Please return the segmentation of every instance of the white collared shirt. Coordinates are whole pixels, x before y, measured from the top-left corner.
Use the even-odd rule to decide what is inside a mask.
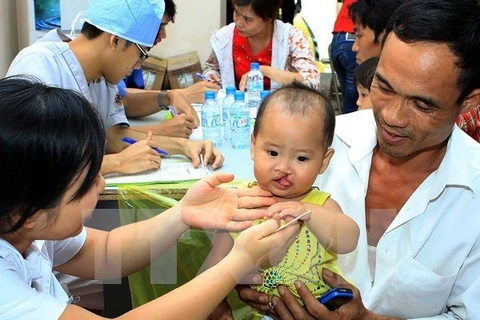
[[[62,88],[75,90],[80,93],[90,102],[97,107],[104,124],[106,130],[118,124],[129,126],[125,113],[124,108],[117,89],[116,84],[110,84],[103,77],[88,84],[84,72],[78,60],[67,43],[63,42],[57,30],[51,30],[48,34],[32,45],[21,50],[15,58],[9,68],[6,76],[25,74],[32,75],[42,80],[45,84]]]
[[[317,179],[317,187],[330,193],[346,213],[356,221],[361,230],[358,247],[353,253],[339,256],[339,264],[344,273],[360,289],[365,306],[378,314],[403,318],[480,319],[480,160],[480,145],[455,126],[449,141],[446,154],[438,169],[423,182],[405,204],[379,241],[376,250],[375,271],[371,273],[369,269],[365,214],[365,199],[373,150],[376,145],[376,126],[371,109],[337,117],[337,127],[333,145],[335,153],[326,172]],[[370,274],[376,275],[372,283]]]
[[[70,298],[52,273],[52,268],[68,261],[77,254],[84,244],[86,239],[86,232],[85,227],[78,236],[61,241],[35,241],[22,256],[10,243],[0,238],[0,320],[13,319],[18,320],[22,319],[41,320],[58,319],[65,309]]]

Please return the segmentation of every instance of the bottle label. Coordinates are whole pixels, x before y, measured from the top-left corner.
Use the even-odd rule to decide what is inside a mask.
[[[235,116],[231,118],[231,124],[232,128],[243,128],[248,126],[249,124],[249,117]]]
[[[248,85],[247,91],[262,91],[263,89],[263,80],[257,80],[255,81],[250,81]]]
[[[214,127],[221,126],[221,119],[220,114],[214,114],[209,117],[202,117],[202,126],[205,127]]]

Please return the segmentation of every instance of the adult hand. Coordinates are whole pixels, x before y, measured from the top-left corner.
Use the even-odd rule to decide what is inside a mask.
[[[207,78],[213,80],[215,82],[219,85],[221,85],[221,79],[220,75],[215,72],[209,74],[208,73]]]
[[[298,216],[306,212],[309,208],[303,202],[297,201],[288,201],[284,202],[280,202],[275,204],[268,208],[266,218],[275,216],[283,220],[289,221],[293,218]],[[312,214],[309,214],[299,219],[304,221],[308,220]]]
[[[236,240],[230,254],[234,255],[236,254],[245,256],[244,261],[251,262],[252,266],[259,267],[263,269],[267,268],[278,263],[283,257],[287,253],[288,249],[293,242],[300,229],[300,225],[292,225],[276,233],[279,226],[279,221],[274,219],[269,219],[262,223],[247,229],[240,234]]]
[[[240,81],[239,86],[239,90],[242,91],[246,91],[247,87],[247,82],[248,72],[244,74],[243,74]]]
[[[178,90],[172,90],[165,93],[168,97],[170,99],[170,103],[177,113],[178,114],[184,114],[193,118],[193,122],[194,128],[198,127],[200,125],[200,121],[197,113],[193,107],[188,99]]]
[[[129,146],[119,153],[106,155],[102,164],[101,174],[116,173],[132,174],[152,169],[158,169],[161,164],[161,159],[159,154],[152,148],[153,144],[151,140],[152,136],[152,132],[148,132],[147,137],[143,140],[141,140]]]
[[[205,99],[204,95],[206,91],[213,91],[217,92],[220,88],[220,87],[216,81],[200,81],[188,87],[183,89],[179,89],[191,103],[203,103]]]
[[[339,275],[334,273],[327,269],[323,269],[323,278],[326,283],[332,287],[341,287],[350,288],[354,294],[354,298],[334,311],[329,311],[325,306],[318,302],[316,297],[313,296],[305,285],[300,281],[296,281],[295,284],[298,293],[305,304],[305,309],[298,303],[294,296],[287,288],[283,287],[279,288],[279,292],[281,296],[281,300],[277,298],[272,299],[276,316],[279,319],[323,319],[360,320],[367,319],[374,314],[365,308],[362,302],[359,290],[347,282],[344,278]]]
[[[193,166],[196,168],[201,164],[200,155],[203,154],[204,164],[211,164],[213,169],[217,169],[221,167],[225,159],[218,149],[215,148],[211,140],[185,140],[183,143],[183,154],[191,158]]]
[[[231,307],[230,306],[226,300],[223,300],[214,310],[207,318],[207,320],[234,320]]]
[[[218,172],[203,179],[193,185],[179,202],[183,222],[189,226],[208,229],[222,229],[232,231],[241,231],[251,226],[253,220],[263,217],[265,213],[265,209],[257,209],[275,203],[276,201],[269,192],[257,187],[253,188],[231,188],[219,187],[220,184],[232,181],[234,177],[232,174]]]
[[[156,125],[153,131],[154,134],[159,135],[175,137],[186,138],[188,139],[192,133],[195,127],[194,120],[195,120],[192,116],[185,114],[178,114],[178,115],[170,119],[160,123]]]
[[[266,313],[270,311],[269,299],[268,295],[265,294],[253,289],[248,285],[241,284],[236,286],[235,288],[238,294],[240,300],[241,300],[248,305],[253,308],[263,313]],[[251,284],[261,284],[254,281],[252,281]]]

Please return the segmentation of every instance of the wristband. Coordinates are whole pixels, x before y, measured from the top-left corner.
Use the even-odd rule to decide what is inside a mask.
[[[164,92],[160,91],[162,92],[159,92],[157,99],[158,107],[159,105],[160,110],[168,110],[170,109],[166,106],[165,105],[163,101],[164,93]]]

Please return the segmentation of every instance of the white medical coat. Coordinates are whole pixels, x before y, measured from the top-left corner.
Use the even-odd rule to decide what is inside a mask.
[[[32,45],[21,50],[15,58],[7,72],[7,76],[23,74],[32,75],[38,78],[48,85],[74,90],[80,93],[90,102],[97,107],[104,124],[106,130],[117,124],[128,125],[128,121],[125,114],[124,108],[117,89],[116,84],[109,84],[103,77],[94,81],[87,83],[84,72],[78,60],[70,49],[68,43],[62,42],[57,30],[52,30],[46,35],[44,40],[41,39]]]

